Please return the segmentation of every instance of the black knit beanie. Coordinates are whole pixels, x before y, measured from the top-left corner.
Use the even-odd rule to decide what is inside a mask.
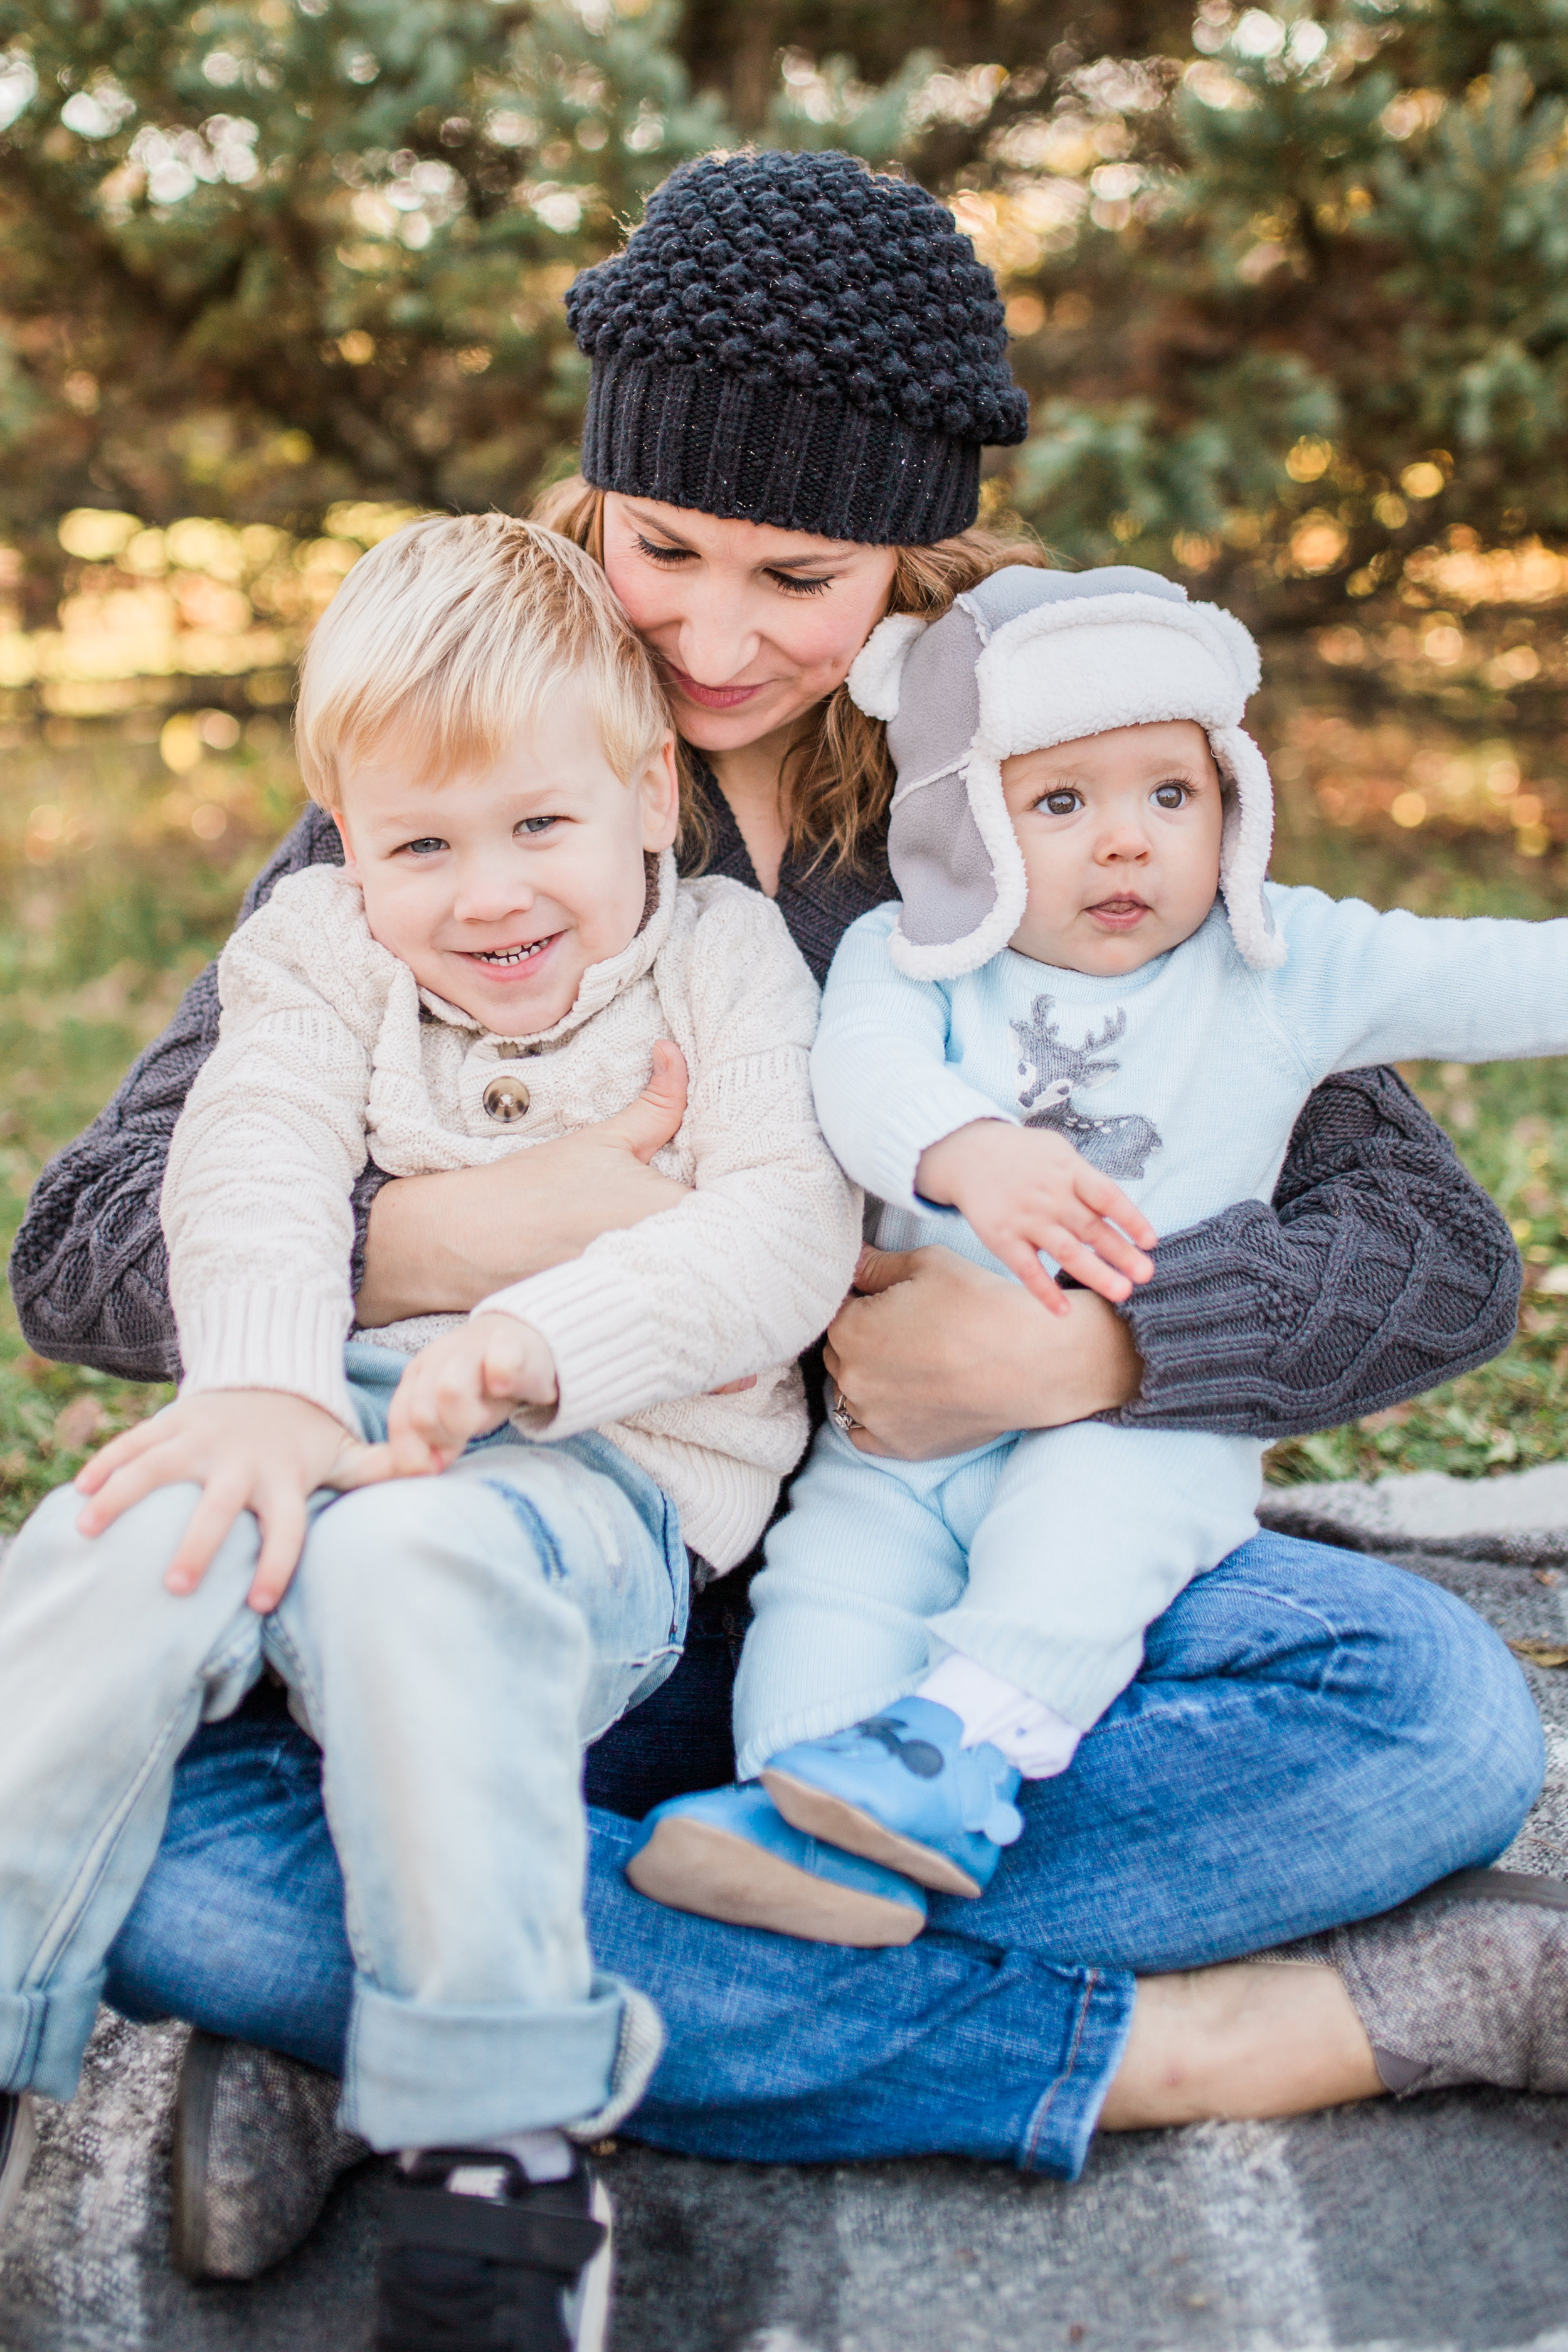
[[[1007,369],[1003,310],[992,278],[948,213],[921,187],[875,173],[845,153],[760,152],[702,159],[680,168],[649,198],[646,219],[622,253],[580,274],[566,296],[569,322],[593,366],[581,466],[589,483],[697,510],[873,544],[928,544],[968,528],[977,514],[980,447],[1024,439],[1028,403]]]

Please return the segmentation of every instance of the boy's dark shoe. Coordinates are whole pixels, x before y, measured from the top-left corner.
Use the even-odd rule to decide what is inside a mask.
[[[403,2158],[387,2193],[378,2269],[374,2352],[603,2352],[606,2343],[611,2267],[611,2204],[605,2189],[582,2158],[564,2179],[532,2184],[514,2158],[493,2150],[437,2148]]]

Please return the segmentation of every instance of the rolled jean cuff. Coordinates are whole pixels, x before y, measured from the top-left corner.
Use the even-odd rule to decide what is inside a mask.
[[[1081,2174],[1106,2096],[1126,2049],[1137,1985],[1126,1971],[1058,1965],[1016,1951],[999,1952],[937,1927],[899,1954],[833,1953],[814,1969],[811,1946],[802,1946],[798,1985],[773,1949],[784,1938],[750,1937],[767,1973],[761,2008],[718,2000],[707,1983],[694,2014],[682,2015],[679,1950],[667,1959],[671,2044],[626,2132],[640,2141],[690,2156],[764,2163],[845,2163],[942,2154],[1004,2163],[1071,2182]],[[857,1999],[847,1962],[864,1978],[864,1999]],[[972,1908],[955,1898],[938,1898],[944,1912]],[[745,1955],[733,1957],[743,1990]]]
[[[564,2127],[607,2107],[622,2042],[626,1994],[618,1979],[596,1974],[586,2000],[553,2007],[443,2007],[392,1997],[362,1979],[356,1982],[340,2124],[382,2152],[411,2147],[479,2145],[500,2135],[538,2128]]]
[[[92,2031],[107,1973],[100,1969],[90,1979],[69,1984],[0,1996],[0,2090],[14,2092],[30,2089],[56,2101],[68,2101],[76,2095],[82,2056]]]
[[[1042,2088],[1015,2140],[1015,2159],[1020,2171],[1037,2171],[1070,2182],[1080,2178],[1107,2094],[1124,2053],[1132,2019],[1137,1980],[1122,1972],[1089,1969],[1079,1971],[1082,1992],[1073,2010],[1062,2021],[1059,2006],[1053,2004],[1063,2029],[1054,2074]]]

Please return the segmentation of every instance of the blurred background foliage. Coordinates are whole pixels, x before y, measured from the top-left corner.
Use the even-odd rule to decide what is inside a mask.
[[[520,507],[571,463],[585,377],[560,305],[574,270],[614,247],[675,163],[716,145],[842,146],[940,192],[1001,278],[1033,433],[987,465],[986,511],[1022,518],[1067,562],[1137,560],[1231,604],[1267,636],[1268,685],[1257,717],[1280,789],[1279,876],[1431,911],[1556,912],[1568,854],[1563,703],[1568,653],[1568,18],[1560,0],[0,0],[0,739],[10,782],[0,809],[0,1181],[11,1225],[39,1163],[89,1116],[226,929],[244,883],[300,803],[286,738],[292,662],[304,633],[362,550],[423,508]],[[1478,1472],[1568,1452],[1568,1083],[1550,1066],[1415,1075],[1520,1234],[1531,1283],[1519,1344],[1500,1364],[1409,1409],[1281,1451],[1275,1475],[1300,1477],[1415,1465]],[[28,1358],[13,1326],[0,1335],[0,1474],[9,1518],[147,1394]]]

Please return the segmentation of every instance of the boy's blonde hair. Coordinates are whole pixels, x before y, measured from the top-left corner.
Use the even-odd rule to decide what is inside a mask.
[[[343,759],[372,756],[392,738],[428,761],[432,782],[492,762],[569,678],[582,678],[607,761],[628,782],[671,730],[671,719],[650,657],[593,559],[562,534],[535,523],[493,513],[416,521],[382,542],[356,563],[311,635],[302,665],[294,731],[301,776],[313,800],[331,812],[339,808]]]

